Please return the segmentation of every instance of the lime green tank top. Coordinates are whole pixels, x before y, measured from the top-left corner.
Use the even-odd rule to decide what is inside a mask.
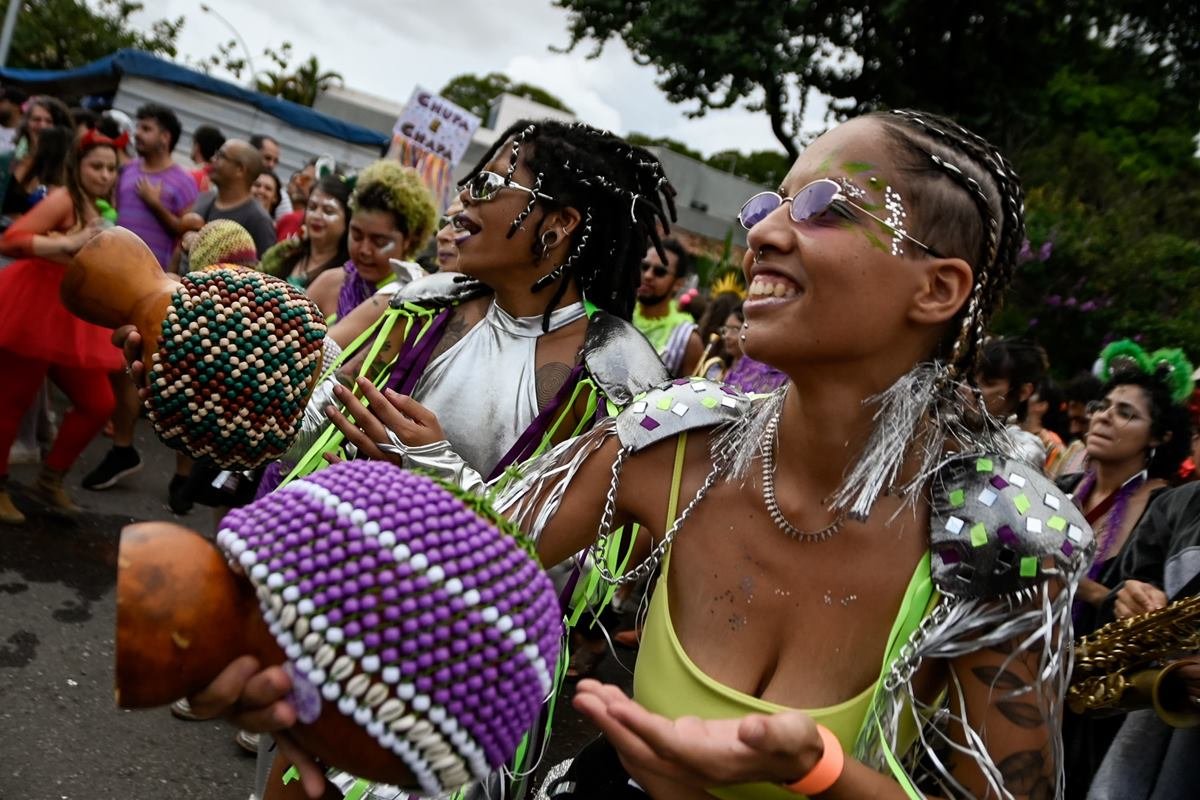
[[[648,710],[672,719],[687,715],[708,719],[729,719],[755,713],[770,714],[793,710],[732,689],[716,681],[701,671],[685,652],[675,633],[670,616],[667,575],[669,564],[669,550],[663,562],[663,570],[648,611],[634,674],[634,698]],[[927,552],[918,563],[907,588],[885,650],[884,668],[937,601],[930,575],[930,560]],[[881,684],[885,669],[881,668],[880,678],[857,695],[833,706],[815,709],[799,709],[833,732],[847,752],[851,753]],[[775,784],[757,783],[708,790],[711,795],[726,800],[797,800],[800,796]],[[675,520],[686,437],[679,436],[669,507],[667,530]],[[910,715],[904,714],[900,735],[900,752],[906,750],[916,736]]]

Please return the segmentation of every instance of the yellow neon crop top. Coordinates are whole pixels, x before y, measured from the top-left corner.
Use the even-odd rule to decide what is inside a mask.
[[[716,681],[701,671],[685,652],[675,633],[670,616],[667,573],[669,564],[669,550],[663,562],[662,574],[649,607],[634,675],[634,698],[650,711],[672,718],[688,715],[709,719],[727,719],[754,713],[773,713],[792,710],[730,688]],[[905,593],[885,651],[885,663],[907,639],[936,601],[930,575],[930,559],[927,553],[918,563]],[[857,695],[833,706],[802,710],[836,735],[847,753],[852,753],[882,678]],[[797,800],[800,796],[774,784],[758,783],[709,790],[710,794],[725,800]],[[669,512],[668,529],[675,518],[686,435],[680,437],[677,449]],[[901,753],[911,742],[916,734],[910,717],[906,714],[901,729]]]

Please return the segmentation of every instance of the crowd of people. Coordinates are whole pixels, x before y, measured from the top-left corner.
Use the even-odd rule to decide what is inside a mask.
[[[1200,653],[1176,653],[1151,665],[1165,676],[1109,717],[1064,709],[1072,639],[1200,592],[1200,397],[1186,353],[1120,340],[1104,346],[1092,368],[1066,377],[1038,342],[989,331],[1024,240],[1023,200],[1016,171],[992,145],[949,120],[916,112],[877,112],[838,126],[810,144],[777,189],[749,197],[737,218],[748,236],[742,267],[699,286],[695,254],[669,232],[675,214],[669,177],[653,153],[586,125],[524,120],[502,132],[443,210],[415,171],[387,158],[354,171],[315,155],[284,182],[277,173],[281,144],[266,134],[231,139],[209,124],[191,131],[193,169],[176,162],[182,126],[174,110],[156,105],[98,115],[10,87],[0,91],[0,157],[7,163],[0,276],[0,370],[10,386],[0,401],[0,524],[26,521],[7,485],[10,460],[40,460],[40,475],[22,496],[56,513],[79,514],[66,477],[90,441],[106,430],[112,448],[79,482],[90,492],[137,480],[138,333],[103,329],[73,316],[57,297],[67,264],[90,239],[114,223],[137,234],[169,276],[229,263],[263,271],[303,291],[327,320],[330,368],[314,390],[298,439],[284,459],[230,481],[227,471],[177,455],[166,503],[178,515],[201,503],[219,515],[345,458],[385,459],[484,493],[536,541],[540,559],[562,585],[608,583],[607,592],[575,594],[563,611],[575,624],[564,669],[576,706],[603,735],[551,776],[551,797],[892,797],[1181,798],[1191,796],[1191,764],[1200,742]],[[226,715],[239,726],[238,740],[271,767],[265,797],[286,797],[280,773],[295,764],[308,797],[337,792],[343,776],[322,771],[288,738],[290,674],[247,657],[232,663],[208,689],[172,707],[183,719]],[[982,499],[1035,480],[1042,509],[1072,504],[1091,530],[1049,539],[1024,493],[993,536],[971,529],[970,547],[945,547],[946,514],[968,502],[944,477],[957,456],[978,455]],[[592,679],[612,640],[638,651],[632,696]],[[624,549],[627,574],[609,575],[597,543]],[[59,424],[46,383],[65,394],[68,407]],[[620,631],[618,608],[640,608],[632,629]],[[1020,578],[996,565],[1020,552]],[[478,791],[502,789],[499,773]]]

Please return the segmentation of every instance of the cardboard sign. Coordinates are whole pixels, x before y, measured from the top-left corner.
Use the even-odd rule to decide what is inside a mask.
[[[481,120],[476,116],[447,100],[417,85],[393,128],[393,135],[402,137],[456,165],[463,157]]]

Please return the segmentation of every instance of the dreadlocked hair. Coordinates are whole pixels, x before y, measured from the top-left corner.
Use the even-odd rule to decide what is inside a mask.
[[[947,256],[959,257],[971,265],[975,278],[970,298],[955,320],[940,356],[946,360],[952,377],[973,382],[987,327],[1011,281],[1025,233],[1023,193],[1018,175],[997,149],[981,137],[945,117],[913,110],[904,109],[867,115],[883,124],[900,159],[900,171],[906,178],[906,188],[915,220],[916,236]]]
[[[533,191],[552,197],[553,201],[534,195],[512,224],[510,238],[540,204],[550,211],[567,207],[575,208],[584,220],[572,237],[565,262],[532,286],[534,292],[556,285],[543,317],[543,329],[548,331],[551,312],[562,299],[574,278],[585,296],[598,307],[627,321],[632,315],[641,262],[648,246],[652,244],[666,264],[659,228],[665,234],[675,219],[674,192],[657,158],[645,149],[630,144],[613,134],[581,123],[519,120],[502,133],[469,174],[481,172],[507,144],[509,149],[508,178],[513,174],[522,155],[534,178]],[[544,250],[541,240],[543,214],[534,230],[532,254],[540,260]]]

